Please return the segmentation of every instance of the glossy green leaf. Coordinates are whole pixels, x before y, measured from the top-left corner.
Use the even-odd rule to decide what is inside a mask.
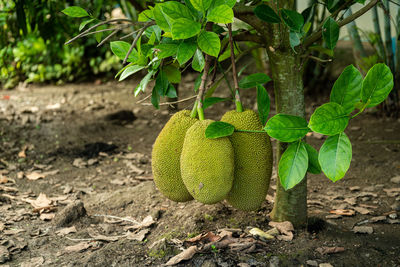
[[[355,109],[355,104],[360,101],[362,84],[363,79],[362,75],[357,68],[351,65],[346,67],[343,71],[339,77],[335,82],[332,89],[330,97],[330,101],[340,104],[345,110],[348,115]]]
[[[256,86],[257,90],[257,104],[260,121],[261,121],[262,125],[265,125],[268,119],[268,118],[270,111],[270,99],[267,90],[260,84]]]
[[[372,107],[378,105],[386,99],[393,87],[393,76],[391,71],[389,67],[382,63],[374,65],[368,72],[362,83],[361,97],[362,103],[369,103],[368,107]]]
[[[146,75],[141,81],[137,87],[135,88],[134,93],[135,98],[141,91],[144,92],[145,92],[146,89],[148,84],[150,81],[154,73],[154,71],[151,71],[146,74]]]
[[[180,65],[182,65],[184,64],[191,59],[196,51],[197,47],[197,43],[187,40],[186,40],[179,44],[177,52],[177,59]]]
[[[276,13],[270,6],[263,4],[256,6],[254,10],[255,15],[261,20],[268,23],[280,23],[281,21],[280,17],[276,14]]]
[[[308,156],[308,167],[307,171],[314,174],[320,174],[321,172],[321,167],[318,160],[318,153],[316,149],[310,145],[306,143],[304,143],[305,146],[307,150]]]
[[[322,170],[327,177],[334,182],[339,180],[344,177],[345,174],[349,168],[351,162],[352,154],[352,148],[351,143],[349,139],[344,132],[340,134],[328,137],[320,149],[318,159]]]
[[[152,105],[157,109],[159,109],[159,105],[160,97],[158,94],[156,87],[154,87],[152,91],[151,100]]]
[[[158,59],[161,59],[173,56],[177,53],[178,47],[178,45],[177,44],[169,43],[162,43],[164,44],[160,44],[155,47],[157,52],[157,55]]]
[[[169,84],[166,96],[170,98],[176,98],[177,96],[177,92],[175,87],[170,83]]]
[[[134,65],[126,68],[122,73],[119,79],[119,81],[121,81],[132,75],[145,68],[144,66]]]
[[[233,22],[234,14],[232,8],[226,5],[219,5],[210,10],[207,16],[207,20],[211,22],[218,23],[228,24]]]
[[[236,3],[236,0],[214,0],[213,4],[211,5],[214,7],[222,5],[226,5],[230,7],[231,8],[233,8]]]
[[[303,16],[299,13],[293,10],[285,9],[281,9],[281,15],[284,22],[292,31],[295,31],[300,32],[304,24],[304,20]]]
[[[307,121],[302,117],[284,114],[277,114],[269,119],[264,129],[265,129],[268,135],[282,142],[292,142],[300,139],[304,137],[310,130],[307,125]]]
[[[229,136],[233,134],[235,128],[234,127],[234,126],[228,123],[224,122],[217,121],[212,123],[207,127],[207,128],[205,132],[205,137],[211,139],[212,139]]]
[[[211,56],[217,57],[219,53],[221,47],[221,43],[219,38],[217,34],[213,32],[203,31],[201,31],[198,37],[197,42],[200,49],[207,54]]]
[[[79,31],[80,31],[89,23],[93,21],[94,21],[93,17],[92,19],[90,19],[82,21],[80,25],[79,26]]]
[[[163,96],[165,96],[168,90],[169,83],[166,75],[164,71],[161,70],[158,74],[156,80],[154,88],[156,88],[158,95]]]
[[[99,43],[100,42],[104,32],[97,32],[96,34],[95,32],[95,36],[94,34],[96,41]],[[102,25],[98,27],[97,26],[95,30],[98,31],[106,29],[107,27],[106,25]]]
[[[307,171],[308,165],[308,154],[305,146],[303,142],[298,141],[289,145],[289,146],[282,155],[280,161],[279,159],[278,172],[279,176],[282,187],[286,190],[291,189],[303,180]]]
[[[177,84],[181,82],[181,71],[176,67],[172,65],[168,65],[164,67],[163,66],[163,71],[167,77],[168,81],[171,83]]]
[[[187,39],[191,37],[195,36],[200,32],[201,28],[201,24],[192,20],[190,20],[185,18],[181,18],[173,21],[172,26],[172,35],[173,39],[177,40],[180,39]]]
[[[196,10],[203,12],[203,13],[208,10],[211,5],[213,1],[211,0],[190,0],[190,2]]]
[[[165,32],[171,32],[172,26],[172,19],[165,14],[162,9],[162,4],[156,4],[153,10],[153,14],[157,25]]]
[[[114,41],[110,43],[110,46],[112,51],[116,56],[122,60],[123,60],[128,52],[131,45],[131,44],[128,43],[123,41]],[[133,49],[127,60],[129,62],[133,62],[137,60],[138,60],[139,57],[137,52],[136,49]]]
[[[243,89],[247,89],[255,87],[260,84],[261,85],[262,85],[271,81],[271,78],[267,75],[263,73],[254,73],[243,78],[239,83],[239,87]]]
[[[345,109],[340,105],[333,102],[328,103],[324,104],[316,109],[312,115],[309,123],[308,127],[315,132],[326,135],[330,136],[338,134],[344,131],[348,124],[349,120],[349,116]]]
[[[161,7],[164,14],[174,20],[181,18],[186,18],[190,20],[194,19],[193,18],[189,9],[189,8],[182,4],[176,1],[170,1],[163,3]]]
[[[217,103],[229,100],[228,98],[213,97],[209,97],[209,98],[204,99],[203,104],[203,109],[205,109]]]
[[[335,20],[330,17],[326,20],[326,21],[323,26],[322,33],[323,38],[328,49],[334,49],[339,38],[339,33],[340,29],[339,26]]]
[[[153,19],[154,20],[155,18],[153,12],[153,10],[152,9],[148,9],[143,11],[139,14],[138,19],[138,21],[141,22],[145,22]]]
[[[301,44],[301,42],[302,34],[298,32],[293,32],[292,30],[289,34],[289,39],[291,48],[294,50],[295,50],[295,47]]]
[[[73,6],[66,8],[61,11],[66,15],[67,15],[71,17],[84,17],[89,16],[89,15],[86,10],[78,6]]]
[[[199,49],[197,49],[193,57],[192,64],[192,68],[196,71],[201,72],[203,69],[205,65],[205,61],[204,57],[202,53]]]

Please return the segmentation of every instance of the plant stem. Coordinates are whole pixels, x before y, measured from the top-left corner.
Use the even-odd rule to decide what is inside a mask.
[[[241,130],[235,129],[235,132],[241,132],[256,133],[266,133],[266,131],[263,131],[259,130],[261,131],[253,130]]]
[[[203,101],[205,90],[206,85],[211,62],[211,56],[210,56],[206,54],[205,59],[205,65],[203,70],[203,74],[201,78],[201,82],[199,88],[199,90],[196,101],[197,103],[197,110],[199,117],[200,120],[204,120]]]
[[[235,57],[234,50],[234,44],[232,34],[232,24],[230,23],[226,26],[228,26],[229,40],[231,53],[230,57],[231,57],[232,68],[232,72],[235,90],[235,97],[236,111],[239,112],[243,112],[243,107],[240,99],[239,88],[238,79],[238,75],[236,67]]]
[[[363,112],[368,105],[368,103],[364,105],[356,114],[351,117],[351,119],[353,119]]]
[[[196,100],[192,109],[190,116],[192,118],[196,118],[197,114],[197,107],[198,103],[197,100]]]
[[[127,61],[133,49],[136,45],[137,42],[147,28],[155,24],[153,23],[155,22],[151,21],[149,22],[141,28],[137,35],[134,39],[123,61],[123,65],[126,64]]]

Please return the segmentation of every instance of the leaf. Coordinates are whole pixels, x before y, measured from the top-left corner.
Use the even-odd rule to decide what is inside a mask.
[[[290,144],[283,154],[279,162],[278,168],[278,172],[281,184],[285,190],[291,189],[296,185],[302,181],[306,173],[308,165],[308,155],[307,151],[303,142],[297,140],[297,142]]]
[[[197,43],[185,40],[185,41],[180,44],[179,44],[177,52],[177,59],[180,65],[182,65],[184,64],[191,59],[196,51],[197,47]]]
[[[258,111],[261,123],[263,124],[261,125],[265,125],[267,121],[269,113],[270,113],[270,99],[267,91],[262,85],[258,85],[256,86],[257,90],[257,103]]]
[[[197,246],[195,245],[193,246],[191,246],[183,251],[177,255],[171,258],[165,265],[168,266],[172,266],[177,264],[184,260],[188,260],[192,258],[198,251]]]
[[[228,7],[233,8],[235,5],[237,1],[235,0],[214,0],[213,6],[216,7],[216,6],[225,5],[230,6]]]
[[[168,90],[166,96],[170,98],[176,98],[177,96],[177,92],[174,86],[170,83],[169,82]]]
[[[310,145],[306,143],[303,144],[305,145],[308,155],[308,167],[307,171],[314,174],[320,174],[321,172],[321,167],[318,160],[318,153],[316,149]]]
[[[45,175],[41,173],[35,172],[29,172],[31,173],[26,173],[25,175],[28,180],[36,180],[45,178]]]
[[[72,6],[67,8],[66,8],[63,10],[62,11],[63,13],[71,17],[84,17],[89,16],[89,15],[86,10],[78,6]]]
[[[349,168],[351,162],[352,154],[352,148],[351,143],[349,139],[345,133],[341,133],[336,135],[328,137],[320,149],[318,159],[322,170],[327,177],[334,182],[339,180],[344,177],[345,174]]]
[[[343,71],[339,77],[335,82],[332,89],[330,97],[330,101],[337,103],[342,106],[345,110],[348,115],[355,109],[355,104],[360,101],[361,94],[362,82],[363,78],[360,72],[353,65],[349,65],[351,66],[346,67]]]
[[[150,71],[141,81],[137,87],[135,88],[134,93],[135,98],[140,92],[140,91],[144,92],[147,87],[148,83],[150,82],[151,78],[154,73],[154,71]]]
[[[221,44],[220,40],[217,34],[213,32],[203,31],[198,35],[197,42],[200,49],[207,54],[211,56],[218,57],[219,51],[220,53]]]
[[[389,67],[382,63],[374,65],[368,72],[362,83],[361,99],[364,104],[369,103],[368,107],[372,107],[378,105],[386,99],[393,87],[393,76]]]
[[[246,89],[255,87],[258,85],[262,85],[271,81],[271,78],[267,75],[263,73],[256,73],[249,75],[242,79],[239,83],[239,87],[243,89]]]
[[[300,139],[306,135],[310,130],[307,126],[307,121],[303,118],[298,116],[283,114],[277,114],[270,119],[269,119],[264,129],[265,129],[268,135],[280,141],[285,142],[292,142]]]
[[[326,44],[327,48],[332,49],[334,49],[339,38],[339,33],[340,29],[338,24],[337,23],[333,18],[329,17],[325,23],[324,23],[322,31],[323,38]]]
[[[204,13],[208,10],[212,3],[212,0],[190,0],[190,2],[196,10],[200,11]]]
[[[152,105],[157,109],[159,109],[159,105],[160,97],[157,91],[158,91],[156,87],[157,86],[155,86],[152,91],[151,100]]]
[[[207,128],[205,132],[205,137],[211,139],[212,139],[229,136],[233,134],[235,129],[234,126],[228,123],[224,122],[217,121],[212,123],[207,127]]]
[[[119,81],[121,81],[132,75],[145,68],[144,66],[134,65],[126,68],[122,73],[119,79]]]
[[[168,65],[164,67],[163,66],[163,70],[167,78],[170,83],[174,83],[177,84],[181,82],[181,74],[180,70],[176,67],[172,65]]]
[[[157,25],[165,32],[171,32],[172,27],[172,23],[171,18],[166,15],[163,11],[162,8],[162,4],[156,4],[153,10],[153,14]]]
[[[230,99],[225,98],[215,97],[208,97],[210,98],[206,98],[203,102],[203,109],[205,109],[217,103],[229,100]]]
[[[173,43],[162,43],[164,44],[160,44],[155,47],[155,48],[160,51],[157,51],[157,55],[158,59],[162,59],[173,56],[177,53],[178,47],[178,45]]]
[[[285,9],[281,9],[281,15],[284,22],[291,30],[295,31],[300,32],[304,24],[304,20],[303,16],[299,13],[293,10]]]
[[[166,75],[164,71],[161,70],[158,74],[156,80],[156,82],[154,88],[156,89],[159,96],[165,96],[168,90],[168,87],[169,83]]]
[[[301,44],[301,42],[302,34],[301,34],[297,32],[290,31],[289,38],[291,48],[295,51],[295,47]]]
[[[79,27],[79,31],[81,31],[86,25],[94,20],[93,18],[91,19],[90,19],[82,21]]]
[[[203,69],[205,65],[205,61],[204,57],[202,53],[199,49],[197,49],[194,55],[192,63],[192,68],[196,71],[201,72]]]
[[[187,39],[196,35],[200,32],[201,28],[201,24],[195,21],[184,18],[180,18],[173,21],[172,26],[172,31],[171,29],[173,39],[177,40],[180,39]]]
[[[276,14],[276,13],[270,6],[263,4],[256,6],[254,10],[255,15],[261,20],[268,23],[280,23],[281,21],[280,17]]]
[[[98,43],[100,42],[104,32],[97,32],[99,33],[95,33],[95,38]],[[103,30],[107,28],[107,26],[106,25],[102,25],[98,27],[97,26],[96,31],[98,31]]]
[[[123,41],[115,41],[110,43],[111,49],[112,51],[116,56],[122,60],[123,60],[128,52],[131,45],[131,44],[128,43]],[[139,57],[137,52],[136,49],[133,49],[127,60],[129,62],[133,62],[137,60],[138,60]]]
[[[210,10],[210,11],[207,16],[207,20],[213,22],[218,23],[222,23],[226,24],[231,23],[233,22],[234,14],[232,8],[231,8],[227,5],[219,5]]]
[[[334,102],[330,102],[322,105],[315,110],[310,119],[308,127],[315,132],[326,135],[330,136],[335,135],[344,131],[348,124],[349,118],[348,114],[344,108],[340,105]]]
[[[176,1],[170,1],[163,3],[161,6],[163,13],[169,17],[174,20],[181,18],[186,18],[191,20],[193,19],[190,11],[188,7]]]
[[[145,22],[153,19],[154,20],[155,18],[153,12],[153,10],[149,9],[142,11],[138,16],[138,22]]]

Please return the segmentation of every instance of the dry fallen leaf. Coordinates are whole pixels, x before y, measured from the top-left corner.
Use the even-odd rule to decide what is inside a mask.
[[[0,222],[0,232],[2,232],[5,228],[5,227],[4,223]]]
[[[274,236],[271,235],[265,232],[258,228],[253,228],[248,232],[254,236],[258,237],[262,240],[265,241],[275,239]]]
[[[191,246],[183,251],[179,254],[171,258],[165,265],[168,266],[176,265],[177,264],[184,260],[188,260],[192,258],[198,251],[196,246]]]
[[[383,191],[385,191],[389,197],[395,197],[399,195],[400,195],[400,188],[391,188],[389,189],[383,189]]]
[[[4,230],[3,234],[4,233],[6,235],[13,235],[23,232],[27,231],[23,229],[11,229],[9,230]]]
[[[326,254],[332,254],[341,252],[345,251],[345,248],[343,247],[319,247],[321,248],[317,248],[316,251],[323,255]]]
[[[371,213],[371,211],[365,208],[361,207],[354,207],[355,211],[356,211],[363,215],[366,215]]]
[[[126,236],[128,240],[144,241],[146,234],[151,230],[147,229],[143,229],[143,230],[138,231],[140,232],[134,233],[128,232],[127,236]]]
[[[149,216],[145,217],[141,223],[135,222],[135,225],[129,226],[124,227],[124,230],[131,230],[145,228],[149,227],[155,223],[155,222],[152,216],[151,215],[147,215]],[[132,221],[134,221],[133,219]]]
[[[9,181],[8,178],[0,174],[0,184],[5,184]]]
[[[185,241],[191,243],[192,243],[200,241],[206,242],[206,243],[210,242],[214,242],[220,240],[222,237],[211,232],[207,232],[206,234],[200,234],[194,237],[187,240]]]
[[[32,181],[45,178],[45,175],[42,173],[34,172],[30,172],[32,173],[26,173],[25,175],[28,180],[32,180]]]
[[[35,200],[24,198],[22,200],[29,203],[34,207],[36,211],[40,211],[41,209],[45,209],[51,207],[52,207],[52,205],[53,201],[47,197],[44,193],[40,193],[37,199]]]
[[[278,235],[277,238],[279,240],[287,241],[291,241],[293,239],[293,235],[292,231],[294,231],[294,228],[292,223],[288,221],[282,222],[271,222],[273,221],[269,222],[269,226],[277,228],[278,230],[282,235]]]
[[[369,226],[356,226],[351,230],[355,233],[370,234],[374,233],[373,232],[373,227]]]
[[[11,187],[5,186],[1,186],[0,184],[0,191],[9,192],[18,192],[18,189]]]
[[[28,145],[24,145],[22,149],[18,154],[18,157],[21,158],[26,158],[26,151],[28,147]]]
[[[351,216],[355,215],[355,211],[354,210],[346,209],[338,209],[334,210],[332,210],[328,213],[339,215],[346,216]]]
[[[62,236],[66,235],[70,233],[76,233],[77,231],[75,227],[76,226],[71,226],[73,227],[68,227],[60,229],[61,230],[56,231],[56,234]]]
[[[45,221],[49,221],[51,220],[55,217],[55,213],[42,213],[39,218],[41,218],[39,219]]]
[[[64,250],[69,253],[77,252],[81,252],[89,248],[92,245],[88,242],[82,242],[75,245],[65,247],[65,249]]]

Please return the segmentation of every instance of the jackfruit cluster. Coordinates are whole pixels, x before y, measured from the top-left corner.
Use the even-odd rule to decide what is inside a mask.
[[[271,143],[268,135],[265,133],[235,132],[229,137],[234,149],[235,165],[233,186],[227,197],[227,201],[235,208],[248,211],[258,209],[266,197],[269,186],[272,170],[273,160]],[[262,125],[257,114],[251,110],[247,110],[243,112],[230,111],[223,115],[221,121],[229,123],[235,126],[235,129],[242,130],[262,130]]]

